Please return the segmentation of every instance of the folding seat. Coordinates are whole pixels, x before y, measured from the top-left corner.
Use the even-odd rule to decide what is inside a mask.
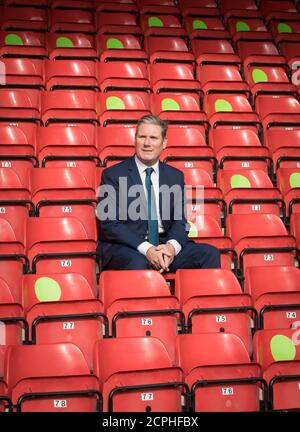
[[[148,64],[148,70],[151,86],[154,93],[158,93],[168,91],[173,91],[173,90],[186,92],[185,91],[200,93],[200,86],[199,82],[195,80],[194,75],[193,67],[191,64],[173,63],[158,63],[154,64]]]
[[[87,280],[80,274],[75,273],[57,274],[50,274],[24,275],[22,282],[22,302],[24,306],[25,314],[27,322],[30,328],[30,335],[31,343],[39,345],[45,343],[57,343],[70,342],[79,347],[85,358],[90,370],[92,370],[93,364],[93,350],[95,342],[107,334],[108,328],[107,318],[103,315],[103,306],[101,302],[95,298],[96,290],[96,286],[90,286]]]
[[[95,33],[95,28],[94,15],[91,11],[81,10],[70,10],[50,9],[49,14],[49,22],[50,32],[57,33],[66,33],[70,32],[79,33]]]
[[[218,185],[221,189],[228,207],[229,213],[240,214],[274,214],[280,216],[285,216],[285,207],[279,190],[274,187],[266,172],[260,169],[240,169],[232,170],[218,170]]]
[[[3,377],[4,362],[4,358],[6,350],[9,345],[22,345],[23,339],[28,343],[28,325],[24,317],[24,312],[22,307],[13,296],[7,283],[1,277],[0,280],[0,330],[0,339],[1,343],[0,356],[0,377]],[[2,404],[0,399],[0,413]],[[0,385],[0,395],[1,393],[1,383]],[[24,338],[23,337],[24,332]]]
[[[228,82],[236,81],[237,82],[242,81],[240,60],[238,56],[234,55],[226,54],[204,54],[203,56],[199,56],[197,60],[198,65],[196,71],[196,76],[202,86],[208,83],[217,82],[221,81]]]
[[[267,55],[274,56],[279,55],[279,53],[275,43],[274,43],[272,35],[268,32],[254,31],[250,31],[246,32],[239,32],[234,35],[233,40],[235,50],[243,62],[249,55]]]
[[[228,54],[232,55],[235,54],[233,47],[231,43],[231,38],[228,32],[224,30],[203,30],[201,36],[196,37],[191,40],[191,50],[198,64],[198,58],[203,56],[203,54]]]
[[[215,153],[219,166],[223,169],[237,170],[246,169],[261,169],[267,172],[271,171],[271,161],[270,161],[268,148],[261,143],[260,138],[260,130],[255,130],[253,123],[249,122],[242,123],[242,122],[235,124],[233,120],[231,125],[220,127],[211,128],[209,132],[209,141]]]
[[[256,84],[261,83],[260,89],[263,83],[276,83],[278,87],[278,90],[280,90],[280,83],[289,83],[288,72],[288,67],[286,63],[285,58],[280,56],[250,56],[244,60],[243,65],[244,70],[245,78],[250,87],[254,87]]]
[[[268,92],[260,91],[257,87],[256,91],[255,104],[255,109],[259,116],[261,120],[265,120],[265,123],[272,122],[274,115],[283,114],[288,114],[292,116],[300,113],[300,104],[296,95],[294,86],[287,84],[282,84],[280,89],[270,83]],[[278,120],[278,117],[275,117],[275,120]]]
[[[290,115],[272,115],[272,121],[267,120],[265,123],[264,142],[268,148],[273,161],[274,169],[274,173],[279,168],[297,168],[299,163],[300,153],[300,116],[296,114]]]
[[[46,44],[45,35],[46,34],[28,30],[24,31],[20,30],[8,31],[10,30],[4,31],[0,30],[0,57],[33,58],[42,58],[42,59],[47,57],[47,53]]]
[[[184,24],[187,32],[192,40],[198,35],[205,35],[205,30],[225,30],[224,25],[220,17],[214,16],[206,16],[205,13],[205,8],[202,17],[200,13],[195,16],[184,16]]]
[[[300,184],[299,180],[300,176],[300,168],[288,168],[279,168],[277,171],[277,184],[281,192],[289,211],[288,213],[289,215],[298,207],[297,203],[299,203],[300,195]],[[299,159],[300,162],[300,156]]]
[[[256,411],[266,409],[267,395],[267,387],[265,382],[261,377],[261,369],[257,363],[251,363],[249,355],[243,343],[239,337],[230,333],[205,333],[201,334],[187,334],[177,336],[176,347],[177,364],[183,369],[185,380],[191,391],[192,411],[199,412],[223,412]]]
[[[69,59],[60,61],[50,60],[45,61],[45,83],[47,92],[59,89],[94,90],[99,90],[99,87],[97,79],[97,74],[95,62],[88,60],[74,60]]]
[[[53,167],[61,166],[64,167],[78,167],[85,170],[96,165],[99,161],[97,157],[96,135],[96,131],[94,127],[90,125],[77,124],[72,126],[59,125],[48,128],[40,127],[37,130],[37,134],[36,139],[37,143],[36,147],[40,167],[48,166]]]
[[[211,15],[219,15],[219,10],[217,7],[217,3],[213,0],[179,0],[178,5],[184,18],[188,16]]]
[[[300,249],[300,222],[299,213],[293,212],[290,217],[290,232],[296,239],[297,248]],[[299,205],[299,200],[298,203]]]
[[[159,30],[153,30],[154,33],[150,35],[145,35],[144,40],[144,48],[148,56],[150,63],[164,62],[187,63],[194,63],[194,56],[188,49],[187,43],[186,41],[185,30],[179,29],[176,33],[183,33],[179,36],[167,36],[162,34],[157,31]]]
[[[47,35],[47,42],[49,57],[51,60],[58,59],[63,59],[90,60],[94,61],[98,59],[95,40],[94,36],[92,35],[81,33],[50,33],[50,31]]]
[[[122,160],[128,156],[128,154],[133,155],[135,150],[134,148],[135,134],[135,127],[126,127],[118,125],[112,125],[109,127],[100,127],[97,131],[97,142],[99,153],[99,157],[103,166],[109,166],[112,161],[118,161]]]
[[[259,11],[254,10],[250,10],[238,11],[242,13],[237,13],[235,9],[227,12],[225,16],[227,27],[233,37],[238,33],[245,32],[244,36],[248,34],[246,32],[266,32],[267,28],[261,15]]]
[[[101,91],[104,92],[116,90],[125,90],[132,91],[136,90],[145,91],[150,91],[150,87],[147,75],[147,68],[145,62],[127,61],[111,61],[104,63],[99,63],[97,69],[98,79]]]
[[[292,13],[296,13],[297,11],[296,7],[293,1],[291,0],[284,0],[279,2],[272,0],[262,0],[260,3],[260,9],[264,17],[268,18],[268,16],[275,12]]]
[[[28,218],[26,226],[26,245],[27,255],[32,265],[32,271],[34,274],[53,273],[69,273],[70,271],[82,274],[87,280],[91,286],[96,286],[96,270],[95,261],[96,237],[95,226],[88,223],[85,224],[76,217],[40,217],[36,218]]]
[[[27,162],[25,159],[20,161],[14,160],[12,156],[8,161],[3,157],[1,162],[0,175],[1,180],[0,185],[0,200],[30,200],[31,195],[30,193],[29,176],[29,172],[32,168],[32,164],[29,159]]]
[[[243,82],[231,82],[230,84],[226,82],[207,83],[202,89],[204,93],[203,104],[203,108],[210,120],[214,122],[219,119],[223,120],[230,119],[233,113],[252,113],[252,108],[249,99],[249,94],[248,85]]]
[[[216,160],[214,156],[212,148],[207,145],[206,140],[207,130],[204,122],[202,127],[199,123],[199,125],[180,125],[172,124],[168,126],[167,137],[168,142],[167,147],[161,154],[161,160],[174,166],[180,169],[185,168],[200,168],[206,170],[213,179],[217,168]]]
[[[209,206],[207,205],[203,206],[203,202],[200,201],[200,207],[198,204],[194,204],[188,209],[187,220],[188,218],[187,225],[188,236],[197,243],[206,243],[214,246],[219,249],[221,256],[221,267],[236,271],[237,265],[237,257],[236,253],[232,248],[232,242],[229,236],[224,236],[218,216],[215,215],[218,211],[220,215],[220,204],[219,208],[214,204],[214,213],[205,208]],[[206,210],[208,214],[204,214]]]
[[[257,317],[255,309],[252,306],[251,295],[243,293],[237,279],[232,272],[226,269],[202,269],[198,270],[177,270],[175,277],[175,294],[179,299],[182,310],[186,318],[188,333],[199,333],[222,332],[236,334],[243,342],[250,356],[252,353],[252,332],[257,326]]]
[[[181,112],[196,113],[199,119],[200,111],[200,97],[193,93],[183,92],[163,92],[163,93],[151,95],[151,110],[155,115],[160,115],[164,112],[169,111],[176,113],[176,118],[180,119]],[[190,115],[191,120],[194,118]]]
[[[62,123],[68,125],[80,123],[93,124],[93,125],[98,124],[96,112],[96,99],[95,92],[91,90],[81,90],[80,92],[75,90],[57,90],[54,92],[44,92],[42,96],[42,118],[46,127],[54,123]]]
[[[154,270],[143,270],[127,271],[125,270],[121,272],[115,271],[105,271],[101,273],[99,283],[101,292],[100,297],[104,304],[104,311],[110,323],[110,329],[112,337],[135,337],[139,336],[148,337],[153,336],[161,340],[165,346],[169,354],[170,358],[174,361],[174,353],[175,337],[178,332],[184,332],[184,317],[179,308],[179,303],[176,297],[170,295],[170,290],[168,285],[163,276]],[[120,276],[123,280],[120,286]]]
[[[97,0],[93,2],[95,3],[96,11],[111,12],[123,12],[136,13],[138,12],[138,8],[134,1],[132,0],[126,0],[126,2],[119,2],[119,0],[113,0],[105,1]]]
[[[295,248],[295,238],[289,235],[285,227],[279,216],[272,214],[228,214],[226,220],[226,234],[230,236],[232,240],[233,246],[240,258],[240,267],[242,274],[247,267],[260,266],[276,266],[280,265],[293,266],[296,253]]]
[[[113,61],[117,60],[119,61],[123,59],[132,61],[147,62],[147,55],[141,47],[140,37],[134,34],[119,34],[98,34],[97,39],[97,44],[101,62]]]
[[[245,277],[245,291],[252,296],[253,304],[259,315],[259,322],[260,328],[270,329],[293,328],[297,323],[297,316],[299,315],[300,303],[300,270],[295,267],[289,266],[274,266],[272,267],[251,267],[246,270]]]
[[[129,92],[124,90],[122,91],[111,91],[104,93],[100,93],[98,97],[98,106],[99,120],[101,125],[106,126],[107,123],[132,123],[132,122],[136,123],[135,119],[140,117],[149,113],[150,107],[149,95],[143,91],[131,91]]]
[[[14,232],[14,224],[4,218],[0,217],[0,271],[1,277],[6,285],[8,286],[13,297],[16,303],[19,302],[20,291],[19,290],[21,276],[29,270],[29,262],[25,254],[25,248],[24,233],[17,229]]]
[[[274,18],[274,20],[271,19],[269,23],[269,27],[275,39],[275,41],[277,36],[282,36],[283,38],[288,35],[292,33],[300,33],[300,18],[298,14],[285,13],[281,13],[279,17]]]
[[[35,89],[0,89],[0,121],[11,122],[15,123],[18,122],[24,122],[41,123],[40,114],[40,91]]]
[[[70,9],[77,10],[75,9],[82,10],[94,10],[95,6],[93,0],[89,0],[85,1],[78,0],[72,1],[74,0],[53,0],[50,2],[52,10],[53,9],[66,9],[64,10]]]
[[[31,123],[23,123],[18,125],[10,124],[0,124],[0,155],[15,156],[35,155],[36,147],[36,134],[37,126]]]
[[[4,75],[1,79],[1,83],[3,87],[10,88],[21,88],[44,89],[44,64],[43,60],[38,59],[16,58],[3,58],[1,61],[2,64]]]
[[[1,27],[2,30],[20,30],[39,31],[44,32],[48,30],[47,14],[46,10],[42,8],[24,7],[5,7],[3,10],[3,14],[0,19]]]
[[[156,32],[158,28],[163,30],[164,35],[176,35],[176,29],[180,29],[182,28],[179,15],[179,11],[177,7],[171,6],[159,6],[151,5],[153,6],[143,7],[140,11],[140,25],[144,34],[148,35],[154,28]]]
[[[76,217],[86,226],[96,229],[95,210],[97,202],[94,187],[94,172],[90,170],[87,175],[79,168],[68,168],[54,167],[52,168],[39,168],[32,170],[30,180],[31,185],[32,199],[36,209],[36,214],[40,216],[51,217]]]
[[[257,6],[254,0],[241,0],[238,5],[238,8],[235,6],[237,6],[234,0],[222,0],[219,5],[220,10],[223,15],[232,10],[238,9],[238,11],[255,11],[257,10]]]
[[[255,333],[253,341],[254,351],[254,361],[258,362],[261,366],[263,371],[263,378],[267,381],[269,389],[269,410],[298,410],[300,405],[299,392],[300,361],[299,344],[299,330],[295,329],[270,329],[260,330]]]
[[[137,18],[135,14],[126,12],[105,12],[101,11],[96,13],[96,31],[101,34],[106,33],[106,34],[113,33],[124,33],[128,32],[130,35],[132,32],[137,33],[135,32],[141,33],[137,22]]]
[[[39,412],[92,412],[99,411],[101,406],[101,395],[98,390],[97,378],[91,374],[85,358],[79,348],[71,343],[50,343],[50,344],[15,346],[9,346],[5,359],[4,379],[8,386],[8,392],[15,406],[16,411]]]
[[[94,373],[99,377],[100,387],[103,397],[103,412],[119,411],[126,412],[153,412],[158,411],[179,412],[187,409],[186,391],[187,387],[182,380],[182,372],[180,368],[175,367],[163,343],[155,337],[123,337],[117,338],[103,339],[95,343],[95,356]]]

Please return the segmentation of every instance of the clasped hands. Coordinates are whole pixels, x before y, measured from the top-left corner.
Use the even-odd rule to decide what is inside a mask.
[[[149,248],[146,254],[147,259],[151,263],[153,267],[161,273],[165,271],[168,272],[170,264],[173,262],[175,255],[175,247],[171,244],[161,244],[157,246],[153,246]]]

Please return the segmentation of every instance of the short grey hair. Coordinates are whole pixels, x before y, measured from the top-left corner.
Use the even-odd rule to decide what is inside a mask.
[[[161,132],[163,140],[166,138],[167,131],[168,127],[168,122],[159,118],[158,116],[152,115],[145,115],[138,120],[136,128],[136,135],[140,125],[145,124],[153,124],[161,127]]]

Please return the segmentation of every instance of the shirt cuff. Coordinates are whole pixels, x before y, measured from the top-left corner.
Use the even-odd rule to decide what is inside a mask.
[[[182,247],[178,241],[174,239],[171,239],[166,242],[170,244],[174,247],[175,251],[175,256],[177,256],[177,254],[181,251]]]
[[[139,252],[145,256],[146,256],[146,255],[148,251],[153,245],[147,241],[144,241],[144,242],[140,244],[137,248],[138,252]]]

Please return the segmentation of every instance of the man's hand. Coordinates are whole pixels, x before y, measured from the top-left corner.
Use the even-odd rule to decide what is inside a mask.
[[[161,245],[157,247],[153,246],[149,248],[146,254],[146,257],[150,263],[151,263],[154,268],[162,273],[163,271],[167,271],[167,267],[165,263],[164,252],[158,248],[165,245]]]
[[[168,243],[169,244],[161,244],[156,247],[156,251],[162,252],[165,266],[164,271],[169,271],[169,266],[173,261],[175,257],[175,249],[173,245]]]

